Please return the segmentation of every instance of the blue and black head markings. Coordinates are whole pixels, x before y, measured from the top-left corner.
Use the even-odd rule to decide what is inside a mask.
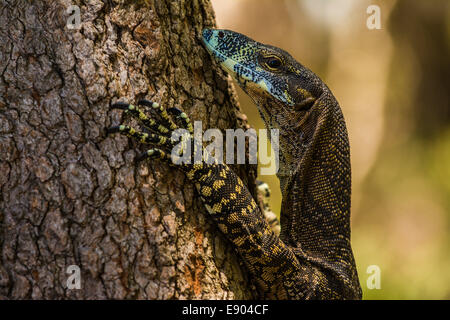
[[[210,29],[204,29],[202,32],[202,37],[204,40],[205,41],[209,41],[211,38],[213,34],[212,30]]]
[[[267,92],[275,98],[288,105],[293,105],[294,102],[289,91],[288,83],[279,74],[270,69],[269,61],[275,57],[280,64],[271,64],[279,67],[285,59],[277,53],[268,51],[269,46],[263,45],[245,36],[235,32],[227,30],[221,30],[205,29],[203,33],[203,41],[207,49],[221,66],[235,78],[244,89],[247,85],[252,84],[257,88]]]

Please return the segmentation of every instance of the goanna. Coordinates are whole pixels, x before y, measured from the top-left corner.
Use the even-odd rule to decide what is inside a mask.
[[[205,159],[199,162],[183,163],[178,165],[194,183],[208,211],[220,229],[233,244],[249,270],[261,297],[271,299],[360,299],[362,295],[350,241],[350,207],[351,185],[350,154],[347,130],[339,104],[327,86],[311,71],[296,61],[286,52],[278,48],[257,42],[241,34],[227,30],[205,29],[202,34],[202,40],[208,51],[254,101],[267,128],[279,130],[279,165],[278,176],[282,190],[281,231],[279,236],[273,232],[247,188],[240,179],[227,165]],[[171,151],[175,143],[170,134],[182,124],[192,138],[193,130],[187,114],[176,108],[165,109],[156,103],[144,100],[137,105],[146,105],[159,113],[158,121],[148,116],[137,106],[125,103],[116,103],[111,107],[123,109],[135,117],[153,133],[142,133],[126,125],[109,128],[108,132],[119,132],[155,146],[141,155],[138,160],[148,158],[172,161]],[[177,153],[181,156],[192,139],[186,139],[186,147]]]

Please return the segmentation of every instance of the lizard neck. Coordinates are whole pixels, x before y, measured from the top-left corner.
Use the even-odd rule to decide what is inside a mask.
[[[258,106],[267,127],[271,129],[279,129],[279,169],[277,175],[280,181],[282,196],[282,203],[280,217],[282,229],[281,238],[289,244],[313,255],[321,255],[325,252],[332,253],[327,259],[338,259],[339,253],[344,248],[350,248],[350,209],[351,179],[350,156],[348,136],[342,112],[335,98],[327,90],[309,111],[289,114],[285,107],[272,103],[269,110],[269,100]],[[333,252],[337,255],[333,258]]]
[[[285,126],[280,126],[280,169],[278,175],[282,189],[282,203],[280,216],[281,230],[280,238],[286,243],[295,248],[300,256],[322,269],[327,269],[338,278],[350,280],[355,286],[359,286],[358,278],[350,240],[350,226],[351,182],[350,151],[347,130],[342,112],[336,100],[329,92],[320,98],[310,112],[301,119],[310,118],[299,127]]]

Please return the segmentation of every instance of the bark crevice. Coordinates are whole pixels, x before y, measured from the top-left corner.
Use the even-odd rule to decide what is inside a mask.
[[[183,174],[160,162],[148,162],[135,166],[134,157],[143,147],[122,136],[105,136],[105,127],[121,123],[122,119],[134,126],[136,122],[109,108],[110,103],[119,100],[133,102],[142,98],[152,99],[167,107],[176,106],[185,110],[193,120],[203,120],[204,129],[214,127],[221,129],[248,126],[240,115],[233,88],[223,71],[217,70],[198,40],[201,29],[215,25],[209,1],[168,2],[164,1],[89,1],[43,1],[31,2],[23,0],[0,4],[0,71],[0,256],[0,296],[4,298],[63,299],[97,299],[106,298],[169,299],[192,298],[200,299],[253,298],[252,289],[232,247],[209,219],[192,186]],[[78,5],[81,13],[81,29],[68,30],[66,8],[72,4]],[[81,290],[67,289],[66,282],[69,276],[66,272],[69,265],[78,265],[81,270]],[[255,167],[234,167],[254,194]]]

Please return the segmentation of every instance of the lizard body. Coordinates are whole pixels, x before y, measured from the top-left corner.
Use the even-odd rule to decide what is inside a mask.
[[[281,232],[279,236],[273,231],[250,193],[238,176],[225,164],[215,162],[185,163],[178,165],[194,183],[208,211],[222,231],[233,244],[245,263],[255,283],[261,298],[280,299],[361,299],[361,291],[350,242],[350,202],[351,182],[349,145],[345,123],[339,104],[325,84],[312,72],[297,62],[283,50],[259,43],[241,34],[227,30],[205,29],[202,36],[205,46],[209,52],[255,102],[268,129],[278,129],[280,158],[278,175],[282,191]],[[143,134],[127,126],[111,127],[108,132],[122,132],[145,143],[155,144],[159,147],[148,150],[139,159],[152,158],[171,159],[168,152],[175,144],[166,135],[177,127],[165,110],[156,103],[141,100],[141,104],[151,107],[159,113],[163,125],[151,120],[136,106],[120,103],[112,106],[131,113],[157,134]],[[169,112],[179,119],[192,137],[192,126],[186,114],[179,109],[171,108]]]

